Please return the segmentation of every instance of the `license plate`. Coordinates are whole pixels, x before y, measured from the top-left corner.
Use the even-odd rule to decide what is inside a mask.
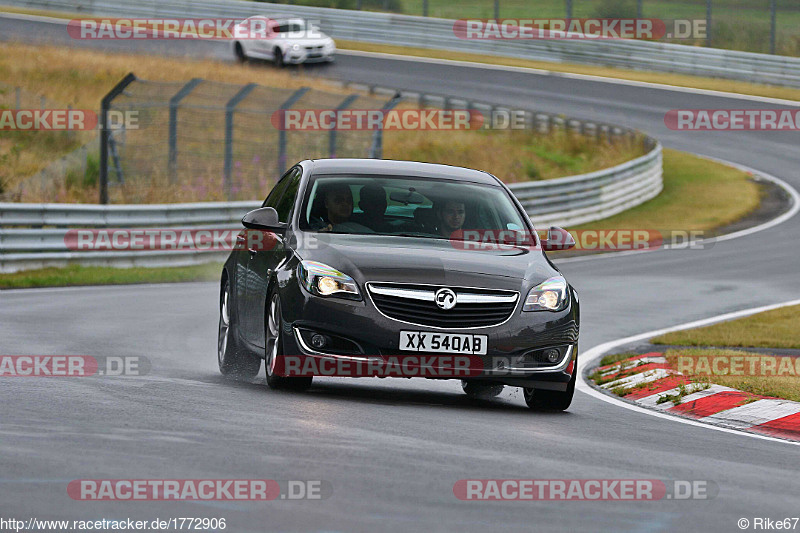
[[[445,333],[436,333],[416,331],[400,331],[400,350],[406,351],[463,354],[485,355],[487,351],[488,335]]]

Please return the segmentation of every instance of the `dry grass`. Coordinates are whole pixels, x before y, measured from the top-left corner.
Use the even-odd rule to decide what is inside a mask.
[[[329,93],[343,94],[343,90],[327,83],[268,67],[240,65],[227,62],[128,54],[113,54],[90,50],[0,42],[0,79],[10,80],[29,94],[45,94],[49,100],[77,108],[97,110],[102,96],[132,69],[139,78],[156,81],[183,81],[196,77],[235,84],[256,83],[273,88],[296,89],[302,86],[319,87]],[[487,170],[510,182],[544,179],[592,171],[621,163],[644,153],[638,143],[619,142],[614,144],[598,143],[589,138],[566,133],[545,136],[526,131],[483,131],[462,132],[386,132],[384,157],[463,165]],[[114,186],[111,191],[112,201],[142,203],[172,201],[224,200],[219,161],[203,162],[178,184],[168,186],[158,154],[152,153],[154,168],[126,170],[136,176],[146,176],[123,186]],[[14,190],[24,178],[33,175],[50,162],[89,140],[94,132],[72,135],[41,132],[0,132],[0,143],[6,161],[0,176],[7,190]],[[98,197],[97,184],[89,180],[78,179],[42,184],[30,182],[13,198],[20,201],[95,202]],[[263,197],[274,176],[252,174],[248,157],[243,156],[242,177],[234,176],[234,198]],[[308,152],[310,139],[305,145],[304,157],[321,155]],[[11,96],[7,94],[4,103],[9,106]],[[321,143],[327,146],[327,134]]]
[[[529,131],[509,130],[492,131],[488,130],[470,131],[431,131],[421,135],[417,132],[387,132],[385,138],[384,157],[392,159],[407,159],[469,167],[488,171],[508,183],[523,181],[548,179],[584,173],[617,165],[644,154],[642,143],[633,143],[621,140],[613,144],[598,142],[588,137],[568,132],[557,132],[548,136]]]
[[[255,68],[234,63],[185,57],[177,58],[167,58],[140,54],[106,53],[91,50],[50,46],[34,46],[17,43],[0,43],[0,79],[8,80],[32,93],[43,93],[51,100],[78,108],[97,110],[102,97],[130,71],[134,71],[137,77],[148,80],[175,81],[186,81],[195,77],[236,84],[256,83],[270,87],[293,88],[310,85],[320,86],[323,82],[268,68]],[[325,91],[337,92],[335,86],[324,84]]]
[[[800,305],[768,311],[751,316],[700,328],[670,333],[655,338],[650,341],[655,344],[662,344],[696,346],[768,347],[800,349],[800,332],[797,327],[800,323]]]
[[[793,372],[781,372],[779,376],[776,372],[760,371],[759,363],[754,363],[754,375],[717,375],[704,372],[686,374],[689,379],[696,382],[709,381],[714,384],[725,386],[757,395],[781,398],[794,401],[800,401],[800,376]],[[678,356],[708,357],[709,362],[715,356],[733,357],[742,356],[751,358],[767,354],[755,354],[747,352],[728,350],[673,349],[665,353],[668,362],[672,367],[678,369]],[[785,358],[790,360],[786,368],[796,369],[795,362],[796,358]],[[749,373],[749,362],[744,364],[742,373]],[[724,359],[725,364],[719,368],[724,369],[728,368],[728,360]],[[779,362],[776,369],[783,368]]]

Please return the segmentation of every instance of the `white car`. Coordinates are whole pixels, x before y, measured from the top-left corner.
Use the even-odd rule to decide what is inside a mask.
[[[275,19],[261,16],[253,16],[236,25],[234,29],[233,51],[238,60],[245,61],[252,58],[270,60],[278,67],[288,64],[295,64],[333,61],[336,48],[334,41],[316,26],[300,18]]]

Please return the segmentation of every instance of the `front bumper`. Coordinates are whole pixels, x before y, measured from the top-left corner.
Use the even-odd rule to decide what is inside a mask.
[[[284,343],[284,353],[333,363],[344,364],[350,369],[378,368],[381,362],[388,365],[402,363],[412,357],[435,356],[426,362],[426,371],[394,377],[408,377],[415,376],[436,379],[471,379],[516,386],[555,390],[565,390],[576,369],[578,350],[578,309],[573,298],[565,310],[558,312],[522,312],[520,301],[508,320],[497,326],[445,330],[421,325],[414,325],[387,317],[378,311],[368,294],[358,301],[335,298],[322,298],[311,295],[297,286],[283,295]],[[465,356],[470,361],[468,374],[453,372],[452,359],[446,354],[428,354],[400,350],[400,330],[410,330],[434,333],[478,334],[487,336],[487,354]],[[358,349],[333,354],[324,348],[314,348],[308,340],[309,332],[344,338],[356,344]],[[548,349],[558,349],[562,355],[556,363],[531,361],[532,354],[538,354]]]
[[[284,53],[284,64],[291,64],[316,63],[326,62],[330,62],[334,60],[335,50],[329,51],[309,52],[302,48],[296,51],[289,49]]]

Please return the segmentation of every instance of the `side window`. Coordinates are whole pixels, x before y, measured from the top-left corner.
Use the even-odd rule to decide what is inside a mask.
[[[291,169],[279,180],[260,207],[272,207],[277,209],[277,206],[293,174],[294,169]]]
[[[287,178],[287,184],[280,199],[275,207],[281,222],[288,222],[296,199],[301,179],[302,173],[301,169],[299,167],[295,167]]]

